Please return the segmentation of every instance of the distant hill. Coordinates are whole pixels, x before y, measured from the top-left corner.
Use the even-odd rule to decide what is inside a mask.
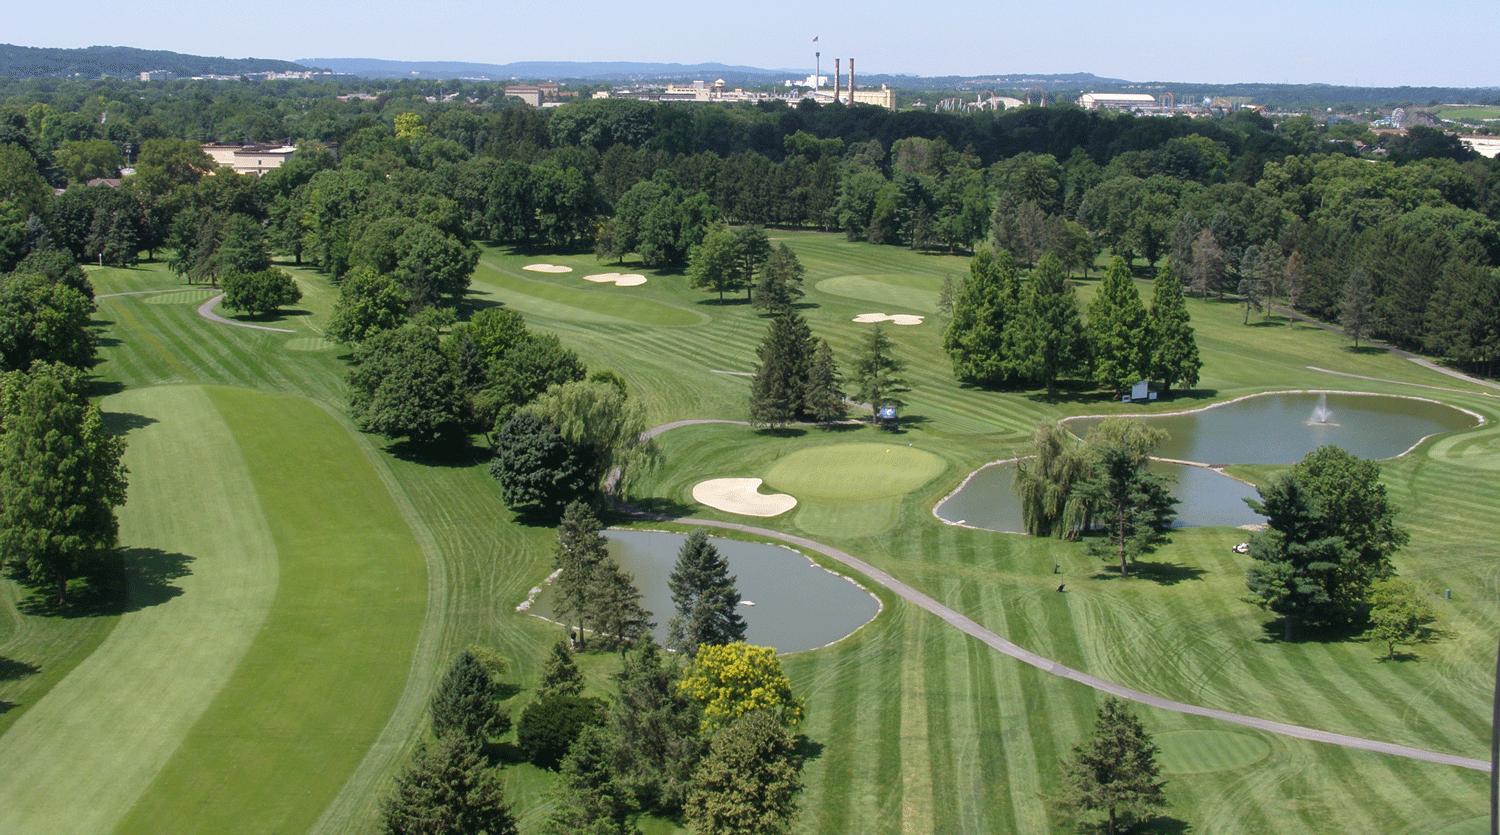
[[[709,63],[687,65],[676,63],[535,61],[498,64],[440,61],[397,61],[367,58],[314,58],[300,60],[303,64],[329,68],[337,72],[371,78],[458,78],[503,81],[514,79],[564,79],[622,81],[690,78],[735,80],[756,79],[755,83],[770,83],[774,80],[805,74],[808,70],[777,70]]]
[[[166,70],[183,77],[207,75],[235,75],[252,72],[289,72],[304,71],[314,68],[289,61],[255,58],[236,59],[188,55],[167,51],[155,51],[113,46],[95,46],[79,49],[35,47],[0,44],[0,76],[16,78],[76,76],[87,78],[98,78],[103,76],[136,77],[143,71]]]

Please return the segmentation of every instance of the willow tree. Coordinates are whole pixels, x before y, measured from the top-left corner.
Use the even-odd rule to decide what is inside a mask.
[[[1031,440],[1031,456],[1017,462],[1014,486],[1021,503],[1023,522],[1026,532],[1035,536],[1053,536],[1066,539],[1075,539],[1086,521],[1087,509],[1077,494],[1076,486],[1093,475],[1090,463],[1083,447],[1075,441],[1060,423],[1043,423],[1037,425]]]

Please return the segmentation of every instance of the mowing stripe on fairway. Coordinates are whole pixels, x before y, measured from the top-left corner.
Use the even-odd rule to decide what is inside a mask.
[[[131,607],[108,638],[0,740],[0,832],[50,835],[109,832],[156,776],[243,658],[271,606],[277,583],[276,551],[260,511],[252,479],[234,437],[203,390],[196,387],[161,387],[127,392],[104,401],[106,411],[134,413],[153,422],[130,433],[126,461],[131,470],[129,501],[120,512],[121,538],[131,570]]]
[[[426,584],[422,552],[383,482],[348,430],[310,401],[240,389],[210,388],[208,394],[240,444],[279,555],[280,583],[266,621],[237,669],[117,832],[302,832],[308,828],[343,785],[382,730],[407,681],[411,656],[424,616]]]

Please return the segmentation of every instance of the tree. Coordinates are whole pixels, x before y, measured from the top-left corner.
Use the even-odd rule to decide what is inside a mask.
[[[1021,374],[1031,380],[1045,384],[1049,396],[1055,395],[1057,379],[1081,366],[1086,357],[1087,346],[1084,336],[1082,320],[1073,290],[1067,283],[1063,266],[1055,256],[1046,255],[1032,272],[1022,299],[1016,327],[1020,335],[1018,339],[1017,366]]]
[[[776,314],[788,313],[804,294],[801,284],[805,271],[793,251],[783,243],[771,252],[760,274],[760,280],[757,286],[753,304],[757,308]]]
[[[803,404],[804,411],[811,420],[826,425],[845,419],[846,411],[846,397],[843,390],[843,379],[834,360],[831,347],[825,339],[815,339],[816,346],[808,370],[806,388]]]
[[[1432,606],[1413,582],[1393,577],[1374,582],[1370,590],[1370,634],[1373,639],[1385,644],[1388,650],[1387,661],[1395,658],[1395,647],[1399,644],[1409,644],[1422,639],[1428,631],[1427,626],[1437,619]]]
[[[738,228],[734,231],[735,241],[735,258],[740,275],[739,282],[745,287],[748,297],[755,284],[755,275],[766,267],[772,254],[770,243],[763,230],[755,226],[747,225]]]
[[[579,696],[554,696],[533,702],[523,710],[517,724],[517,745],[531,763],[545,769],[556,770],[585,729],[600,723],[604,708],[604,702],[598,698]]]
[[[554,333],[528,333],[488,365],[484,388],[474,396],[476,418],[486,427],[493,427],[497,430],[519,410],[553,387],[584,380],[587,374],[587,367],[574,351],[565,347]]]
[[[1106,832],[1113,835],[1121,824],[1152,819],[1156,810],[1169,806],[1156,757],[1159,750],[1125,701],[1108,695],[1100,706],[1092,735],[1073,749],[1072,758],[1064,764],[1061,775],[1063,792],[1060,802],[1065,808],[1075,811],[1103,811],[1106,815]]]
[[[497,430],[495,457],[490,466],[490,474],[500,482],[503,501],[512,509],[533,506],[550,515],[559,515],[568,504],[588,496],[593,486],[589,478],[590,456],[566,442],[551,423],[533,413],[524,411],[516,414]]]
[[[90,326],[94,303],[78,291],[62,283],[55,283],[43,276],[14,274],[0,277],[0,371],[25,370],[35,362],[60,362],[78,368],[89,368],[93,363],[97,340]]]
[[[1180,382],[1190,388],[1196,385],[1202,364],[1196,344],[1180,282],[1173,267],[1169,264],[1159,268],[1155,281],[1148,326],[1150,337],[1150,376],[1162,383],[1164,393],[1170,391],[1172,386]]]
[[[381,812],[385,834],[394,835],[516,835],[518,829],[504,798],[501,782],[484,761],[477,741],[460,735],[438,739],[432,749],[419,748],[411,765],[397,778],[394,792],[381,801]]]
[[[557,572],[556,586],[557,594],[556,614],[566,623],[571,617],[578,624],[580,642],[586,640],[584,634],[592,614],[590,596],[598,566],[609,557],[605,539],[600,532],[602,526],[586,503],[575,501],[567,506],[557,529],[557,545],[554,556],[554,568]]]
[[[970,272],[953,304],[953,315],[944,333],[944,348],[952,362],[956,379],[994,386],[1016,378],[1020,366],[1018,316],[1021,304],[1019,277],[1009,251],[1001,250],[993,256],[982,249],[970,260]]]
[[[752,381],[749,406],[750,419],[753,424],[778,427],[795,421],[803,412],[813,347],[813,337],[805,319],[793,309],[774,318],[761,345],[757,350],[761,365]]]
[[[1149,455],[1166,437],[1164,430],[1149,428],[1140,419],[1110,418],[1102,421],[1091,432],[1085,443],[1091,474],[1077,486],[1079,499],[1087,509],[1088,518],[1104,527],[1104,540],[1090,543],[1090,551],[1101,556],[1118,559],[1122,578],[1128,576],[1128,564],[1137,557],[1154,551],[1165,539],[1175,517],[1174,507],[1179,501],[1169,493],[1172,478],[1148,471]]]
[[[618,676],[618,691],[604,722],[612,748],[610,759],[616,782],[630,793],[636,807],[670,815],[681,811],[692,783],[692,774],[703,754],[705,743],[698,735],[701,718],[696,704],[678,688],[679,668],[666,662],[660,649],[652,641],[646,641],[626,656],[622,672]]]
[[[454,734],[482,743],[509,730],[511,724],[508,714],[498,707],[501,692],[489,669],[468,649],[458,654],[440,682],[429,705],[435,736],[441,738]]]
[[[1373,582],[1394,575],[1392,555],[1409,541],[1409,533],[1395,521],[1399,508],[1389,500],[1376,462],[1354,456],[1338,446],[1324,445],[1308,454],[1292,468],[1292,472],[1319,511],[1323,534],[1341,539],[1343,546],[1343,555],[1328,590],[1332,600],[1351,616],[1357,616],[1364,604],[1367,592]]]
[[[872,410],[872,423],[878,416],[879,410],[883,405],[902,406],[899,395],[911,390],[902,375],[905,366],[892,355],[893,344],[877,322],[869,332],[860,355],[856,358],[851,381],[855,387],[855,397],[869,404]]]
[[[634,583],[633,575],[622,570],[613,556],[608,556],[596,565],[589,592],[589,603],[597,631],[610,643],[624,651],[646,636],[655,625],[650,619],[652,613],[640,605],[641,593]]]
[[[1244,309],[1244,318],[1242,324],[1248,325],[1248,317],[1252,309],[1257,310],[1264,310],[1266,301],[1271,294],[1271,276],[1274,266],[1269,262],[1273,259],[1259,246],[1253,245],[1246,249],[1240,263],[1240,280],[1237,287],[1237,291]]]
[[[416,443],[430,443],[460,431],[462,427],[463,400],[451,362],[441,348],[439,337],[434,329],[412,325],[395,330],[378,332],[354,350],[354,366],[349,375],[351,391],[351,415],[364,431],[377,433],[392,439],[405,438]]]
[[[677,612],[669,624],[668,646],[692,658],[702,645],[720,645],[744,641],[746,625],[737,610],[741,598],[735,586],[736,578],[728,574],[728,562],[709,541],[705,530],[697,527],[688,536],[682,546],[668,583]]]
[[[569,639],[564,637],[554,644],[546,662],[538,684],[537,693],[539,699],[545,699],[561,696],[577,696],[582,694],[584,683],[582,674],[575,662]]]
[[[559,768],[562,778],[553,806],[542,823],[541,831],[547,835],[640,835],[641,830],[630,823],[629,818],[634,809],[630,789],[617,778],[613,767],[617,742],[603,726],[586,726],[570,747]]]
[[[794,753],[793,738],[775,715],[763,710],[755,710],[738,718],[714,737],[707,755],[694,774],[694,784],[687,798],[686,816],[696,832],[706,835],[782,835],[789,832],[797,813],[796,797],[801,789],[800,763]]]
[[[259,316],[268,315],[283,306],[294,304],[302,299],[302,292],[290,275],[280,269],[269,269],[251,273],[229,273],[222,278],[225,306]]]
[[[391,276],[379,273],[368,267],[357,267],[346,274],[340,284],[339,298],[335,303],[326,332],[332,338],[345,344],[356,345],[377,333],[398,328],[405,321],[410,299],[405,289]]]
[[[1346,335],[1354,341],[1354,348],[1358,348],[1361,336],[1366,335],[1374,323],[1374,301],[1373,290],[1367,273],[1361,268],[1355,268],[1349,275],[1344,285],[1340,309],[1340,323]]]
[[[680,690],[703,707],[702,731],[708,732],[722,728],[744,714],[757,710],[767,710],[787,725],[795,725],[803,717],[804,701],[792,694],[790,683],[783,672],[774,649],[738,643],[702,646],[679,684]]]
[[[1336,613],[1338,608],[1329,592],[1343,555],[1343,542],[1339,537],[1328,535],[1319,509],[1295,473],[1284,473],[1257,490],[1261,501],[1246,500],[1252,509],[1268,518],[1268,530],[1250,536],[1249,554],[1253,561],[1246,571],[1247,588],[1256,604],[1282,616],[1284,620],[1283,640],[1291,640],[1297,621],[1321,621]]]
[[[100,410],[83,398],[79,374],[70,368],[37,364],[28,372],[12,372],[4,377],[4,412],[0,414],[0,552],[33,582],[53,585],[58,606],[65,604],[68,581],[104,552],[115,548],[118,530],[114,509],[125,503],[127,469],[122,462],[125,442],[105,429]]]
[[[739,261],[738,242],[734,232],[722,225],[709,229],[701,242],[690,251],[688,272],[689,282],[691,287],[716,291],[722,305],[725,292],[741,288],[743,275]]]
[[[1026,532],[1034,536],[1055,536],[1061,539],[1075,538],[1087,522],[1087,509],[1077,488],[1092,475],[1092,467],[1084,448],[1078,444],[1060,423],[1044,422],[1037,425],[1031,440],[1030,456],[1016,462],[1014,487],[1021,503],[1023,522]]]
[[[632,483],[654,463],[658,454],[655,444],[643,437],[646,427],[642,407],[608,381],[580,381],[553,386],[526,408],[555,425],[563,439],[575,448],[588,451],[589,459],[588,475],[591,488],[605,493],[613,491],[627,493]]]
[[[1149,373],[1149,363],[1147,315],[1134,285],[1129,267],[1124,258],[1115,257],[1101,281],[1098,293],[1088,308],[1088,317],[1085,329],[1094,366],[1094,376],[1099,385],[1118,394]]]
[[[1199,231],[1191,246],[1191,282],[1193,290],[1203,299],[1212,294],[1222,294],[1225,280],[1224,274],[1225,270],[1226,254],[1212,231],[1206,228]]]

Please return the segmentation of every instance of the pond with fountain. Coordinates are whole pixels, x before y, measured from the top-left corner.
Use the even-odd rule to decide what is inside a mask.
[[[747,623],[747,643],[775,648],[780,654],[818,648],[840,640],[874,618],[880,610],[878,599],[846,577],[826,570],[796,551],[783,547],[711,537],[709,541],[726,557],[743,601],[738,611]],[[667,625],[675,610],[667,583],[685,536],[665,531],[605,531],[609,550],[625,571],[632,573],[643,596],[641,602],[657,624],[652,634],[660,644],[667,640]],[[555,587],[549,582],[535,595],[528,612],[555,621]]]
[[[1165,429],[1170,436],[1158,449],[1153,470],[1177,477],[1178,526],[1244,526],[1265,521],[1242,501],[1257,496],[1253,487],[1210,468],[1231,464],[1291,464],[1323,445],[1334,444],[1362,458],[1383,459],[1401,455],[1430,435],[1471,428],[1483,420],[1476,414],[1427,399],[1341,392],[1287,392],[1249,396],[1195,411],[1144,417],[1149,425]],[[973,473],[961,488],[934,508],[935,516],[949,523],[1005,532],[1023,532],[1020,504],[1013,491],[1014,462],[998,462]],[[1063,423],[1077,436],[1084,437],[1103,417],[1070,418]]]

